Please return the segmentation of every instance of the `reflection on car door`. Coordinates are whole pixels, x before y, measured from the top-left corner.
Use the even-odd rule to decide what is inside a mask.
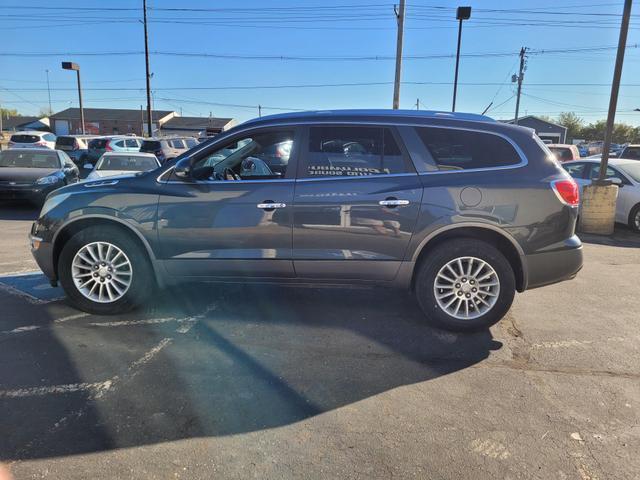
[[[292,212],[296,149],[287,158],[288,166],[282,174],[264,175],[259,178],[242,169],[245,162],[239,164],[234,172],[241,175],[242,180],[227,180],[217,179],[184,181],[171,176],[164,185],[164,193],[160,196],[158,212],[158,231],[162,260],[168,272],[173,275],[223,277],[245,276],[260,277],[293,277],[292,250]],[[260,129],[248,134],[241,134],[222,144],[218,143],[198,155],[195,165],[203,168],[214,167],[235,153],[244,155],[247,149],[240,151],[237,145],[259,145],[251,150],[251,158],[258,158],[274,143],[284,140],[292,141],[296,135],[295,129],[276,130]]]
[[[396,275],[403,259],[419,213],[422,193],[422,187],[416,172],[393,129],[389,127],[365,126],[328,126],[310,126],[307,133],[295,188],[293,245],[294,265],[297,277],[334,279],[367,278],[373,280],[392,280]]]

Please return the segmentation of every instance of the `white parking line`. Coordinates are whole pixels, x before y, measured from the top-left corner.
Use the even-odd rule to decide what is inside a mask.
[[[116,375],[102,382],[84,383],[77,383],[35,387],[31,387],[9,390],[0,390],[0,398],[13,398],[36,397],[48,395],[55,395],[79,392],[90,392],[90,397],[94,399],[100,398],[122,380],[118,375]],[[164,348],[172,342],[172,338],[164,338],[141,357],[130,364],[127,369],[128,377],[130,378],[136,375],[141,367],[147,364]]]
[[[89,316],[90,314],[86,313],[82,312],[84,313],[80,313],[71,315],[57,319],[54,320],[53,323],[61,323]]]

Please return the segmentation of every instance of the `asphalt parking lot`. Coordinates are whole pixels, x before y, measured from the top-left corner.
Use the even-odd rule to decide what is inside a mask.
[[[8,463],[15,478],[159,478],[375,478],[634,479],[640,471],[640,237],[621,227],[612,237],[584,236],[586,265],[575,280],[518,295],[509,316],[489,331],[466,336],[427,328],[410,296],[383,289],[197,285],[164,292],[148,309],[116,317],[89,316],[66,305],[61,290],[49,288],[30,256],[26,236],[35,211],[22,205],[0,207],[0,460]]]

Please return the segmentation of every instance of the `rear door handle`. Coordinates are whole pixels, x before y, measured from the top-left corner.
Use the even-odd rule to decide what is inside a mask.
[[[379,205],[387,207],[392,207],[408,205],[410,202],[407,200],[397,199],[393,199],[389,198],[384,200],[379,201]]]
[[[286,204],[285,203],[281,203],[266,201],[267,202],[257,204],[257,208],[267,210],[272,210],[280,208],[285,208]]]

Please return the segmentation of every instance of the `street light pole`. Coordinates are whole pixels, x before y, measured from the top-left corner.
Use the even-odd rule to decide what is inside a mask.
[[[605,181],[613,130],[622,70],[626,46],[629,23],[632,4],[632,0],[625,0],[615,66],[608,113],[599,175],[597,182],[601,183]]]
[[[404,27],[405,7],[405,0],[400,0],[399,6],[399,10],[397,13],[397,34],[396,57],[395,75],[394,86],[393,102],[392,109],[399,109],[401,75],[403,44]]]
[[[471,15],[471,7],[458,7],[456,17],[459,21],[459,25],[457,47],[456,62],[455,67],[454,86],[453,93],[452,112],[455,112],[456,107],[457,85],[458,81],[459,63],[460,56],[461,42],[462,28],[463,20],[469,19]]]
[[[144,32],[145,59],[146,75],[146,86],[147,108],[147,133],[149,137],[153,137],[152,124],[151,101],[150,75],[149,58],[148,43],[147,20],[147,13],[146,0],[143,0],[143,10]]]
[[[80,68],[78,64],[71,62],[62,62],[62,68],[66,70],[72,70],[76,71],[77,75],[77,81],[79,101],[80,115],[81,129],[81,133],[85,135],[85,123],[83,107],[82,98],[81,84],[80,73]]]

